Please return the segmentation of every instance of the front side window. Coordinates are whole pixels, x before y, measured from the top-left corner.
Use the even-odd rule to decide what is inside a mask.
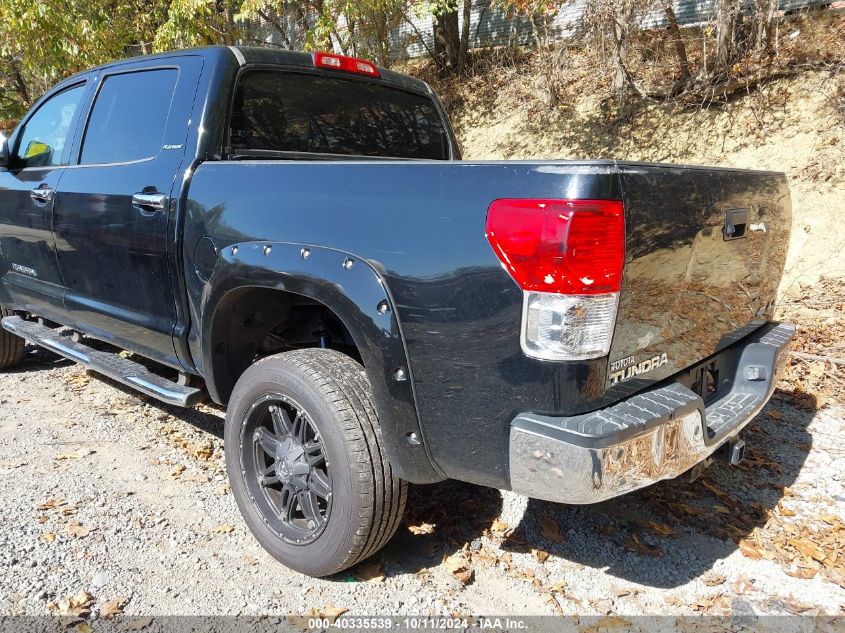
[[[431,98],[373,82],[329,76],[290,72],[257,70],[245,73],[238,81],[230,124],[230,145],[233,153],[249,155],[250,151],[303,153],[426,159],[449,159],[448,138],[443,120]]]
[[[14,161],[17,168],[45,167],[60,165],[65,144],[70,141],[71,125],[76,119],[76,114],[83,94],[84,83],[60,92],[44,102],[25,124],[20,136]]]
[[[82,146],[81,164],[101,164],[131,162],[156,157],[161,149],[178,76],[178,69],[157,69],[107,76],[99,91],[90,116]]]

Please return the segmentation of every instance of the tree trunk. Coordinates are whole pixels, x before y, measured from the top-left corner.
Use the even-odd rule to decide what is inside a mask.
[[[627,107],[627,90],[628,86],[627,75],[624,62],[627,51],[627,24],[623,21],[618,19],[614,19],[612,27],[612,39],[614,58],[614,71],[612,83],[612,90],[616,94],[619,105],[619,114],[620,118],[624,117]]]
[[[465,68],[469,47],[470,28],[472,5],[472,0],[463,0],[463,10],[460,40],[460,48],[458,64],[458,70],[461,71]]]
[[[759,54],[770,54],[774,51],[775,45],[775,41],[776,23],[775,16],[778,5],[777,0],[757,0],[756,27],[756,52]]]
[[[8,57],[7,60],[9,64],[10,72],[14,83],[15,89],[24,106],[28,108],[30,107],[32,103],[29,91],[17,61],[13,57]]]
[[[459,64],[460,46],[460,37],[458,25],[457,4],[450,4],[443,12],[435,16],[435,39],[439,40],[444,61],[446,65],[454,70],[458,68]]]
[[[292,44],[287,34],[287,30],[279,20],[263,10],[259,9],[257,13],[261,19],[270,24],[280,35],[283,41],[284,46],[289,50],[293,48]]]
[[[717,12],[716,37],[717,37],[716,50],[715,70],[719,72],[724,71],[732,61],[735,51],[735,47],[737,20],[741,0],[719,0]]]
[[[680,77],[679,84],[686,83],[690,77],[689,63],[686,48],[682,38],[678,22],[672,4],[672,0],[662,0],[663,7],[669,26],[669,30],[680,67]]]

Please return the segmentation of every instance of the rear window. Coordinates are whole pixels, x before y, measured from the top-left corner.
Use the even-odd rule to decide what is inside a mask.
[[[443,122],[432,100],[427,97],[366,81],[278,71],[251,71],[242,75],[237,86],[230,127],[230,145],[234,153],[248,154],[249,150],[427,159],[448,159],[448,139]]]

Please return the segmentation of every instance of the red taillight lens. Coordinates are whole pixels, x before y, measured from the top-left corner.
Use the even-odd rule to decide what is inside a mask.
[[[624,225],[622,201],[607,200],[497,199],[488,208],[486,228],[487,238],[499,258],[518,284],[525,290],[564,294],[599,294],[620,291],[624,259]]]
[[[314,55],[314,65],[318,67],[327,68],[366,75],[374,77],[381,77],[378,69],[373,63],[367,60],[329,53],[321,52],[316,52]]]

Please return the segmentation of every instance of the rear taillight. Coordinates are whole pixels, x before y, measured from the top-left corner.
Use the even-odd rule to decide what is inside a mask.
[[[320,52],[314,53],[314,65],[317,67],[327,68],[375,77],[380,77],[379,71],[376,65],[367,60],[330,53]]]
[[[599,357],[608,354],[613,331],[624,263],[624,220],[622,202],[613,200],[498,199],[489,206],[487,218],[487,237],[498,258],[524,292],[521,344],[523,351],[529,356],[549,360],[575,360]]]

